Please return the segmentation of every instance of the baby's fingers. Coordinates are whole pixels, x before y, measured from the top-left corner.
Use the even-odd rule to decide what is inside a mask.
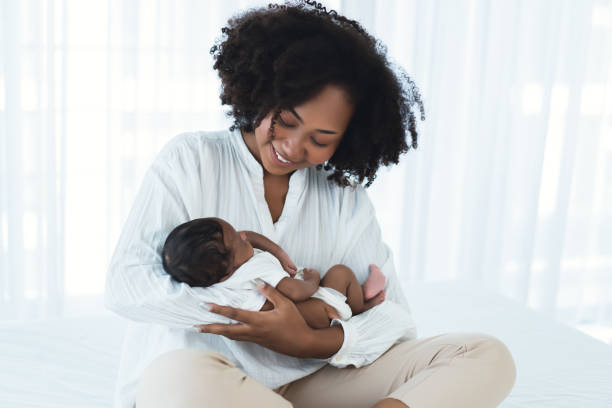
[[[295,276],[296,272],[297,274],[297,269],[295,266],[289,265],[283,265],[285,271],[291,275],[291,276]]]

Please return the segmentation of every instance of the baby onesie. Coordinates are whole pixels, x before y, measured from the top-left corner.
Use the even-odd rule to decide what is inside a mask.
[[[241,291],[241,308],[254,311],[259,311],[266,301],[265,296],[258,291],[254,279],[259,278],[263,280],[271,286],[276,287],[282,278],[291,277],[283,268],[279,260],[272,254],[258,249],[254,249],[255,255],[238,268],[229,278],[224,281],[213,284],[216,286]],[[335,289],[320,286],[317,290],[311,297],[320,299],[329,305],[336,309],[342,320],[347,320],[352,316],[352,312],[349,306],[346,302],[347,297]],[[294,279],[299,279],[303,280],[303,268],[299,267]]]

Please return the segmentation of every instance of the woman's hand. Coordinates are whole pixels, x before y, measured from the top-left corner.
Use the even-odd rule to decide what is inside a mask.
[[[273,310],[256,312],[225,306],[210,304],[210,311],[243,323],[239,324],[217,324],[195,325],[202,333],[218,334],[237,341],[250,341],[280,353],[296,357],[304,357],[325,358],[332,355],[339,349],[343,342],[343,333],[341,328],[336,327],[315,331],[308,326],[294,303],[270,285],[266,284],[258,289],[274,306]]]

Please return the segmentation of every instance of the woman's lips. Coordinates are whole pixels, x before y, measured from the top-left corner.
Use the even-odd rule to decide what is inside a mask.
[[[273,160],[275,164],[281,167],[289,167],[293,165],[294,163],[289,161],[285,162],[280,159],[279,156],[280,156],[273,146],[271,142],[270,145],[270,152]],[[281,159],[286,160],[284,157]]]

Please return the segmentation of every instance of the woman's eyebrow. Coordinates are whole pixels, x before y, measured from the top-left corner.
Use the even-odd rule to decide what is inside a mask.
[[[293,108],[289,108],[289,110],[303,125],[303,121],[302,119]],[[315,129],[315,131],[322,133],[329,134],[337,134],[337,132],[328,130],[319,129]]]

